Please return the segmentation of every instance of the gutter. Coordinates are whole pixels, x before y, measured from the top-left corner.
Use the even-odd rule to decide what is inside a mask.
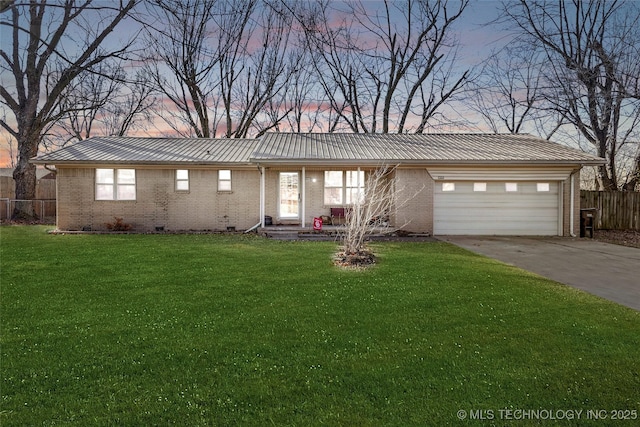
[[[605,159],[575,159],[553,160],[452,160],[426,159],[315,159],[254,159],[250,161],[266,167],[300,166],[304,165],[308,167],[352,166],[357,165],[365,167],[375,167],[381,164],[402,164],[408,166],[479,166],[485,165],[496,166],[566,166],[575,167],[577,163],[583,166],[597,166],[605,164]]]

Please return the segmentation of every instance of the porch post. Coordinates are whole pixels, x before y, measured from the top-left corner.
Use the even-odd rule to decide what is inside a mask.
[[[301,227],[304,228],[305,226],[305,217],[306,211],[305,207],[306,203],[306,169],[303,165],[302,170],[302,174],[301,181],[302,179],[301,194],[301,207],[300,211],[301,217]]]
[[[265,167],[261,167],[260,172],[261,172],[260,179],[260,209],[259,207],[260,215],[260,219],[261,227],[264,228],[265,226]]]

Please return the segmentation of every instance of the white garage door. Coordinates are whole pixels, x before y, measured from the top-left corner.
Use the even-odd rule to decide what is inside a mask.
[[[559,182],[470,182],[466,181],[450,182],[436,181],[434,200],[434,234],[439,235],[558,235],[559,223]]]

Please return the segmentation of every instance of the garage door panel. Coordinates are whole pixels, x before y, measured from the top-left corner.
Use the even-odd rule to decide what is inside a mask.
[[[548,230],[543,229],[533,230],[530,226],[510,227],[504,227],[498,230],[488,225],[486,227],[482,227],[475,224],[470,224],[466,227],[451,228],[447,233],[438,233],[438,235],[476,235],[499,236],[535,236],[554,235],[556,234],[555,230],[548,229]]]
[[[518,221],[522,220],[522,212],[504,212],[480,210],[481,211],[462,213],[452,213],[447,216],[443,222],[446,222],[452,220],[476,220],[485,218],[494,221],[500,220],[503,221]],[[530,212],[527,216],[527,221],[529,222],[533,220],[543,221],[547,221],[549,217],[556,214],[556,210],[537,210],[539,211]]]
[[[503,210],[508,209],[515,209],[521,212],[523,202],[528,205],[527,209],[533,210],[542,208],[543,209],[557,209],[557,199],[555,198],[552,200],[546,199],[534,200],[502,201],[498,200],[492,201],[481,201],[465,200],[459,201],[450,199],[446,201],[446,206],[450,208],[465,209],[476,209],[480,208],[485,209]]]
[[[473,182],[455,182],[455,191],[442,191],[442,182],[436,182],[434,201],[434,234],[502,235],[558,235],[559,185],[555,182],[550,183],[548,192],[538,192],[536,182],[518,182],[518,192],[505,192],[505,182],[487,182],[486,191],[473,191]]]
[[[505,201],[503,200],[461,200],[441,198],[439,201],[446,202],[446,207],[450,208],[461,209],[503,210],[502,211],[512,209],[521,213],[524,205],[528,210],[545,209],[557,209],[557,197],[551,198],[540,198],[539,200],[531,199],[522,199]]]

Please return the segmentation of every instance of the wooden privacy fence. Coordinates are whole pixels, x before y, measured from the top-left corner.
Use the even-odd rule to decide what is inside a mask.
[[[36,199],[49,200],[56,200],[56,179],[38,179],[36,185]],[[0,176],[0,198],[15,199],[15,183],[13,178],[9,176]]]
[[[580,204],[582,209],[591,208],[598,208],[596,224],[596,228],[601,229],[632,230],[640,230],[640,192],[623,192],[601,191],[593,191],[581,190],[580,194],[581,198]]]

